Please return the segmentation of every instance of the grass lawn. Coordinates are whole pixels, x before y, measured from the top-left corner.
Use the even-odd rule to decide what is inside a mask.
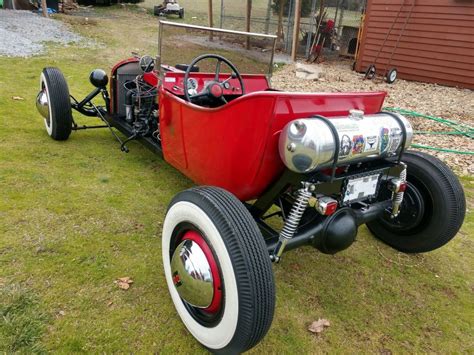
[[[41,119],[34,106],[41,69],[45,66],[58,66],[65,74],[72,93],[79,98],[89,92],[88,74],[95,66],[109,70],[114,63],[136,49],[156,55],[157,19],[136,10],[111,8],[98,10],[115,18],[92,19],[86,26],[81,18],[61,17],[81,33],[97,41],[98,45],[93,47],[50,48],[48,54],[27,59],[0,58],[0,352],[45,352],[204,353],[202,349],[180,322],[168,295],[161,264],[161,228],[166,207],[173,196],[194,184],[137,143],[130,143],[131,153],[121,153],[116,142],[107,130],[74,132],[67,142],[56,142],[48,137]],[[373,238],[365,227],[361,227],[357,242],[349,249],[334,256],[324,255],[309,247],[290,252],[274,268],[277,285],[277,305],[275,319],[268,335],[252,352],[259,353],[330,353],[383,352],[406,353],[421,352],[454,353],[474,351],[474,181],[473,177],[462,177],[470,209],[460,234],[444,248],[425,255],[405,255],[395,251]],[[327,318],[332,325],[316,337],[307,331],[308,324],[319,318]],[[134,282],[129,290],[123,291],[114,284],[114,279],[130,276]],[[89,120],[75,115],[80,124]],[[13,100],[12,96],[21,96],[25,100]]]

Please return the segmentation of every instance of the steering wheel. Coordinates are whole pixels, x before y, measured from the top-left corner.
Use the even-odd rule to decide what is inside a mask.
[[[192,102],[199,98],[206,97],[216,101],[220,100],[225,103],[228,103],[224,96],[224,89],[226,89],[226,83],[231,79],[237,78],[240,83],[241,90],[240,96],[245,95],[244,83],[241,75],[235,66],[227,59],[222,56],[214,54],[205,54],[195,58],[188,67],[185,73],[183,86],[184,86],[185,101]],[[205,59],[217,59],[217,61],[214,80],[207,83],[201,92],[193,95],[189,94],[189,86],[188,81],[192,68],[196,66],[196,64]],[[230,77],[222,81],[219,81],[220,68],[222,62],[231,68],[232,72]]]

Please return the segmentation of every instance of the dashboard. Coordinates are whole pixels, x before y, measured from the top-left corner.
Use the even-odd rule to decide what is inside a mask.
[[[184,73],[180,72],[167,72],[164,74],[163,85],[165,89],[179,96],[184,95]],[[194,95],[202,91],[207,84],[215,78],[215,73],[207,73],[193,72],[188,79],[188,89],[190,95]],[[269,88],[267,77],[264,75],[243,74],[242,77],[244,84],[246,94],[251,92],[268,90]],[[238,79],[230,78],[230,73],[221,73],[219,76],[219,81],[223,82],[224,80],[228,79],[224,85],[224,95],[234,95],[238,96],[242,94],[242,88]]]

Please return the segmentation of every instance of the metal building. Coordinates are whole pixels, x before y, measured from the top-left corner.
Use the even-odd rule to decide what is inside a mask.
[[[375,63],[378,74],[383,74],[387,68],[396,68],[398,72],[398,77],[409,80],[413,80],[474,89],[474,0],[368,0],[365,19],[356,66],[356,70],[362,72],[371,64]]]

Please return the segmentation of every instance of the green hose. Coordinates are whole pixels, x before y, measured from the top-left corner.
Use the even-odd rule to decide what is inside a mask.
[[[386,107],[385,110],[402,114],[406,116],[419,117],[435,121],[444,125],[451,128],[451,131],[414,131],[415,134],[432,135],[454,135],[463,136],[474,140],[474,127],[461,123],[438,117],[426,115],[413,111],[398,108]],[[429,146],[417,144],[412,144],[411,147],[438,151],[443,152],[467,155],[474,155],[474,151],[461,151],[453,149],[448,149]]]

